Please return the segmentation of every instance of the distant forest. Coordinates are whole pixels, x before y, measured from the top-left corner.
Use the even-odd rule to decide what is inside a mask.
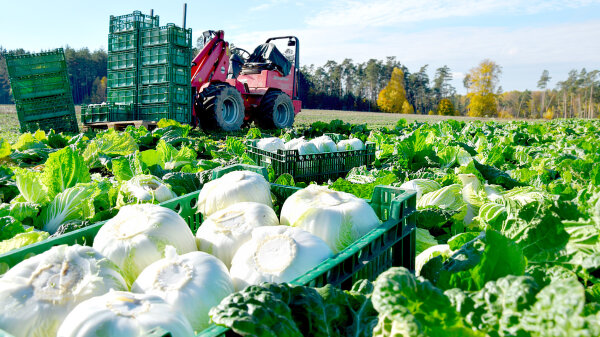
[[[499,83],[501,68],[492,61],[486,60],[467,75],[463,81],[468,95],[459,95],[450,83],[452,77],[450,68],[446,66],[435,69],[434,77],[430,79],[428,65],[422,66],[418,71],[410,70],[394,57],[388,57],[384,60],[371,59],[361,64],[347,58],[342,62],[328,61],[322,66],[308,65],[302,66],[299,81],[300,96],[303,102],[303,108],[340,110],[402,112],[422,114],[440,114],[531,118],[580,117],[594,118],[599,116],[600,106],[600,71],[573,70],[554,88],[547,88],[551,76],[564,76],[564,74],[550,74],[546,71],[542,72],[536,90],[514,91],[504,92]],[[104,50],[89,51],[86,47],[78,50],[66,47],[65,53],[75,104],[104,102],[106,98],[107,54]],[[12,104],[12,100],[6,64],[2,55],[8,52],[25,53],[25,50],[7,50],[0,47],[0,104]],[[399,108],[394,108],[390,100],[398,100]],[[390,82],[395,73],[399,83]],[[477,99],[481,99],[481,104],[474,106]],[[384,88],[396,85],[396,90]],[[387,101],[384,97],[384,92],[388,92]],[[491,68],[485,68],[489,63]]]

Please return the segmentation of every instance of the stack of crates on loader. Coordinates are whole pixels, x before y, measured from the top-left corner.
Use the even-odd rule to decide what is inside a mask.
[[[23,55],[6,54],[5,58],[13,95],[22,132],[31,132],[41,129],[47,131],[51,129],[57,131],[78,132],[78,127],[63,48],[52,51]]]
[[[137,101],[139,86],[138,79],[139,71],[140,42],[139,38],[141,29],[159,27],[159,16],[144,15],[139,11],[135,11],[131,14],[110,17],[108,41],[107,93],[107,104],[99,104],[82,107],[82,119],[85,123],[126,121],[140,119],[137,115]]]
[[[139,36],[140,56],[138,60],[138,119],[142,120],[157,121],[163,118],[173,119],[179,122],[186,123],[191,123],[191,114],[192,100],[190,79],[191,75],[191,48],[192,34],[191,30],[178,27],[173,24],[169,24],[165,26],[140,29]]]

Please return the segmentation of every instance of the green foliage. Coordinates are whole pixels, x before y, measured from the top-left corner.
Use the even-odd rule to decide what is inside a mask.
[[[216,324],[230,327],[237,334],[243,336],[328,336],[337,337],[348,336],[365,337],[370,336],[377,316],[371,304],[370,297],[373,287],[367,280],[358,283],[349,291],[342,291],[329,285],[318,289],[308,287],[283,284],[262,283],[261,285],[250,286],[239,292],[229,295],[216,307],[210,309],[210,316]]]
[[[246,136],[247,139],[258,139],[262,138],[262,134],[259,128],[250,128]]]
[[[508,275],[523,275],[526,265],[526,261],[521,248],[515,243],[498,232],[491,230],[484,231],[476,238],[463,245],[459,250],[455,251],[449,259],[445,261],[440,272],[436,285],[443,289],[459,288],[465,290],[479,290],[483,288],[488,281],[493,281]]]
[[[390,185],[398,181],[397,175],[389,171],[379,171],[373,170],[369,172],[365,167],[358,167],[360,168],[355,168],[350,171],[345,179],[339,177],[336,181],[329,185],[329,188],[338,191],[350,193],[358,197],[368,199],[372,197],[374,189],[378,185]]]
[[[393,267],[378,276],[374,284],[374,289],[372,297],[373,306],[379,312],[379,321],[373,332],[373,336],[401,336],[405,337],[414,336],[484,336],[472,331],[464,325],[463,320],[453,306],[450,300],[440,289],[435,287],[429,281],[416,277],[409,271],[402,267]]]
[[[25,231],[25,230],[20,222],[11,216],[2,216],[0,219],[0,241],[6,240],[11,238],[17,234]]]

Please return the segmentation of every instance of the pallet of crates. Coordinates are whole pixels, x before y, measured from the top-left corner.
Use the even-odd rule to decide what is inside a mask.
[[[107,122],[126,121],[134,119],[134,104],[124,104],[106,103],[98,104],[81,105],[81,122],[84,124],[103,123]]]
[[[191,29],[184,29],[171,24],[163,27],[157,27],[140,30],[139,37],[140,52],[138,74],[138,120],[158,121],[163,118],[173,119],[179,122],[186,123],[191,123],[191,109],[192,99],[190,82],[191,72]]]
[[[21,55],[9,54],[5,55],[6,62],[12,91],[22,132],[29,132],[41,129],[47,131],[51,129],[57,131],[78,132],[78,127],[63,48],[60,48],[52,51]]]
[[[322,262],[311,270],[289,283],[320,288],[328,284],[344,289],[350,289],[355,282],[362,279],[374,280],[379,274],[393,266],[403,266],[413,271],[415,267],[416,233],[416,193],[395,187],[377,185],[371,198],[366,200],[381,220],[381,224],[338,253]],[[103,221],[71,232],[17,249],[0,255],[0,273],[4,272],[26,259],[49,250],[54,246],[65,244],[92,245],[96,235],[105,222]],[[196,206],[200,190],[160,203],[161,206],[177,211],[186,222],[194,234],[203,223],[202,215],[197,213]],[[232,171],[247,170],[268,176],[266,169],[262,167],[238,164],[233,166],[217,168],[213,171],[212,180],[216,179]],[[301,188],[270,184],[272,194],[277,202],[282,203]],[[196,336],[227,336],[232,332],[227,329],[213,324],[205,330],[197,332]],[[157,329],[144,336],[170,336],[169,332],[162,329]]]

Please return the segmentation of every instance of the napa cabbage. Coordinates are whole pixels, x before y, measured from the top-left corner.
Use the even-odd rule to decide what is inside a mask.
[[[254,202],[240,202],[232,205],[222,210],[215,212],[204,221],[198,230],[196,234],[198,249],[213,255],[220,259],[229,268],[233,257],[238,248],[244,243],[250,240],[250,236],[253,229],[260,226],[275,226],[279,225],[279,220],[273,209],[266,205]]]
[[[145,175],[137,175],[122,184],[118,195],[117,206],[135,203],[149,202],[158,203],[166,201],[175,198],[176,194],[171,189],[171,188],[160,179],[152,175]]]
[[[194,332],[189,321],[178,311],[173,309],[167,302],[155,295],[130,293],[125,291],[111,291],[101,296],[97,296],[82,302],[67,316],[58,330],[57,337],[117,336],[128,336],[135,337],[147,336],[148,332],[156,328],[160,328],[169,332],[172,337],[194,337]]]
[[[422,195],[441,189],[442,187],[440,184],[433,180],[427,179],[414,179],[408,181],[404,183],[399,187],[402,189],[406,189],[415,190],[417,193],[417,202],[421,197]]]
[[[353,139],[342,140],[338,142],[337,146],[337,150],[340,151],[363,150],[365,149],[365,145],[360,139],[356,138],[351,138]]]
[[[128,205],[121,208],[116,216],[105,223],[98,232],[93,243],[93,247],[106,256],[122,269],[124,275],[129,284],[133,283],[145,267],[164,257],[164,250],[167,245],[174,246],[178,254],[183,254],[197,250],[194,236],[190,228],[180,215],[170,209],[154,204],[139,204],[135,205]]]
[[[336,152],[338,151],[337,146],[333,140],[329,137],[325,135],[323,135],[323,136],[315,138],[309,142],[313,143],[319,151],[321,153]]]
[[[0,327],[6,331],[16,336],[55,336],[59,327],[67,315],[81,302],[106,293],[111,289],[118,290],[127,290],[127,285],[118,267],[105,257],[91,247],[76,245],[71,246],[62,245],[56,246],[45,252],[22,261],[0,277],[0,308]]]
[[[268,138],[264,138],[259,140],[256,144],[257,148],[258,148],[265,151],[272,152],[276,153],[279,150],[284,150],[285,148],[283,140],[277,137],[272,137]]]
[[[455,211],[460,209],[465,204],[463,200],[462,193],[462,186],[459,184],[452,184],[444,187],[438,190],[424,194],[417,202],[417,208],[421,209],[433,206],[442,209]]]
[[[285,150],[297,150],[300,156],[301,155],[317,154],[321,152],[314,143],[306,141],[304,138],[297,138],[291,140],[285,144]]]
[[[191,252],[178,256],[173,246],[166,246],[165,251],[165,258],[157,261],[145,268],[132,285],[132,292],[159,296],[172,306],[175,311],[182,313],[188,320],[195,331],[200,331],[208,327],[210,321],[208,314],[209,310],[220,303],[222,299],[234,291],[233,285],[228,270],[222,261],[211,255],[203,252]]]
[[[281,224],[301,228],[323,239],[336,254],[379,225],[380,221],[375,212],[366,201],[348,193],[331,190],[323,186],[311,185],[295,193],[286,200],[282,207],[280,220]]]
[[[234,171],[226,174],[219,178],[206,183],[199,194],[197,204],[198,212],[205,216],[209,216],[218,211],[236,203],[249,201],[262,203],[272,208],[271,194],[269,182],[260,174],[249,171]]]
[[[252,238],[238,249],[232,260],[230,272],[235,289],[239,291],[250,285],[254,285],[263,282],[290,282],[315,267],[320,263],[334,254],[322,239],[304,230],[287,226],[264,226],[255,228],[252,232]]]

